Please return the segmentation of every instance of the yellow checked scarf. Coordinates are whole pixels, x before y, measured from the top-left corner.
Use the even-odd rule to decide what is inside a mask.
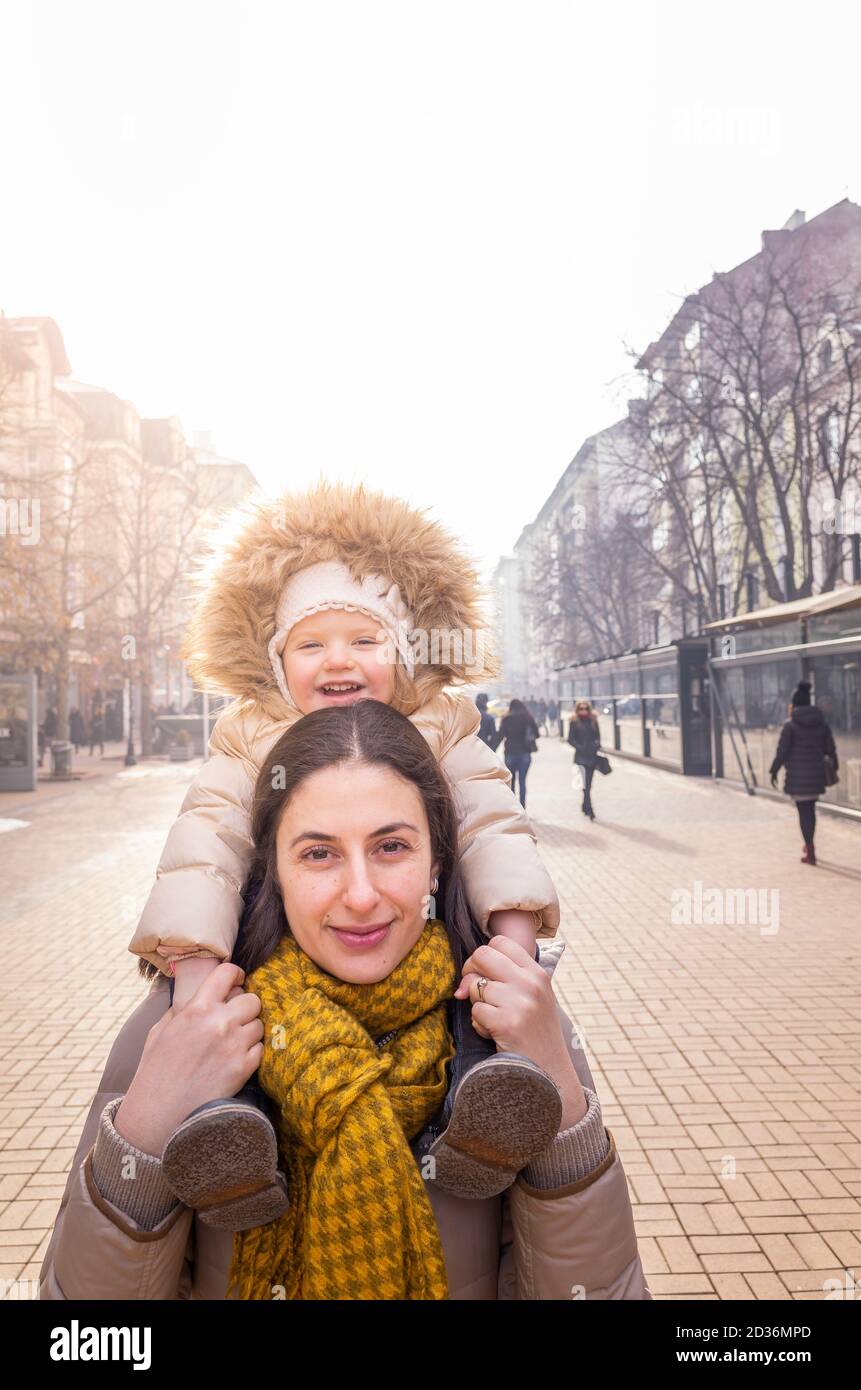
[[[241,1299],[446,1299],[448,1291],[441,1239],[410,1143],[440,1106],[447,1090],[446,1065],[455,1052],[444,1008],[456,985],[455,965],[443,923],[430,919],[416,945],[387,978],[371,986],[343,983],[317,966],[287,934],[269,959],[249,976],[244,987],[260,996],[265,1034],[259,1082],[281,1111],[276,1125],[280,1162],[288,1182],[290,1206],[279,1220],[235,1235],[228,1291]],[[378,1051],[374,1040],[396,1028],[396,1037]]]

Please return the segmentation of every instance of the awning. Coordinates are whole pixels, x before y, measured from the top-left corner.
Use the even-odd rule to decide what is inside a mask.
[[[861,606],[861,584],[843,587],[821,594],[784,603],[708,623],[703,630],[707,632],[727,631],[731,629],[767,626],[854,606]]]

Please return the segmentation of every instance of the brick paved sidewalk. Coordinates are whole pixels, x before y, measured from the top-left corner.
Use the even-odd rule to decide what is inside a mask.
[[[565,933],[571,942],[558,971],[559,993],[580,1027],[598,1084],[606,1123],[616,1137],[629,1179],[643,1261],[653,1294],[669,1298],[822,1299],[827,1279],[861,1279],[861,827],[820,815],[816,837],[822,866],[804,867],[794,807],[615,759],[611,777],[594,779],[595,823],[583,819],[571,781],[570,749],[543,738],[528,783],[528,808],[563,904]],[[778,920],[738,925],[672,925],[675,890],[693,890],[698,879],[703,889],[756,889],[779,890]]]
[[[559,993],[584,1035],[608,1125],[616,1137],[629,1178],[644,1262],[654,1295],[669,1298],[823,1298],[825,1279],[861,1278],[861,868],[861,827],[821,816],[818,840],[822,868],[803,867],[793,808],[616,760],[614,774],[595,785],[596,823],[583,820],[571,781],[570,749],[544,738],[529,774],[529,811],[563,904],[563,931],[571,943],[557,974]],[[143,992],[127,944],[167,830],[197,763],[145,766],[77,785],[73,793],[32,808],[23,827],[0,836],[3,894],[0,1048],[0,1278],[36,1278],[83,1121],[112,1040]],[[698,879],[703,888],[779,890],[778,924],[673,925],[673,892],[692,889]]]

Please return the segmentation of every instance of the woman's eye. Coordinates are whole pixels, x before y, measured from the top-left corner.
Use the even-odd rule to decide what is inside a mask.
[[[315,856],[328,856],[330,850],[325,846],[315,846],[300,857],[313,862],[324,862],[324,859]]]
[[[405,842],[397,840],[388,840],[381,843],[380,848],[384,849],[388,847],[393,847],[395,852],[401,849],[408,849],[409,847]]]

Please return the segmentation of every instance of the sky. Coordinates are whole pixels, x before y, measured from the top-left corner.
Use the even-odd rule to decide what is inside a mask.
[[[861,13],[843,0],[675,3],[437,0],[433,3],[264,0],[62,0],[1,0],[0,308],[8,315],[48,315],[58,321],[75,376],[133,401],[143,416],[178,416],[188,436],[209,429],[220,453],[246,462],[270,492],[334,476],[406,497],[455,530],[486,576],[535,515],[585,438],[623,415],[631,385],[631,355],[658,335],[684,295],[759,250],[761,229],[780,227],[797,207],[812,216],[846,197],[861,201],[861,115],[857,79]]]

